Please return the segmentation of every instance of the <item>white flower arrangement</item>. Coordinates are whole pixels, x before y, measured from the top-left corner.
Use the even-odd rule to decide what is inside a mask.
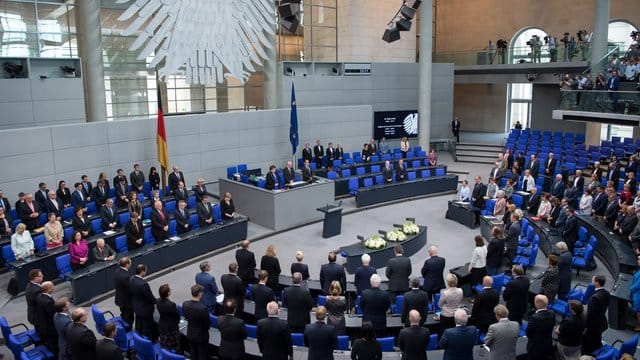
[[[405,222],[403,225],[402,232],[407,235],[417,234],[419,232],[419,228],[415,223],[411,222]]]
[[[383,238],[378,235],[374,235],[365,240],[364,245],[366,247],[370,249],[381,249],[385,247],[386,246],[386,242]]]

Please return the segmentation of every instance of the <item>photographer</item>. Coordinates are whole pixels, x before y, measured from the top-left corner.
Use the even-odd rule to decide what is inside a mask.
[[[497,54],[496,54],[499,59],[501,64],[506,64],[507,48],[508,44],[507,41],[501,37],[497,40],[496,44],[497,50]]]
[[[556,41],[555,37],[549,35],[544,37],[545,44],[549,47],[548,48],[550,56],[550,62],[557,62],[557,48]]]
[[[541,50],[542,44],[538,35],[533,35],[531,39],[527,41],[527,45],[529,45],[531,49],[531,53],[532,63],[541,63]]]

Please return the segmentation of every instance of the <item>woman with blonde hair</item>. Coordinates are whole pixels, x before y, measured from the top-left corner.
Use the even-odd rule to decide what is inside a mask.
[[[35,254],[34,253],[34,243],[31,236],[24,223],[19,223],[16,228],[15,232],[11,238],[11,248],[16,259],[16,260],[20,260]]]
[[[346,310],[346,302],[344,296],[341,296],[342,290],[339,281],[332,281],[329,289],[330,295],[326,299],[325,306],[328,313],[327,324],[335,326],[336,335],[344,335],[346,326],[345,323],[345,318],[344,314]]]
[[[455,327],[454,315],[455,311],[460,308],[463,297],[463,293],[462,289],[457,287],[458,279],[454,274],[450,273],[445,276],[446,288],[441,291],[440,298],[437,305],[441,308],[440,321],[440,331],[442,332],[447,329]]]
[[[60,222],[58,221],[55,213],[48,213],[48,219],[49,221],[45,224],[44,229],[44,234],[45,236],[47,249],[57,248],[63,244],[63,239],[64,233],[63,228]]]
[[[275,248],[276,247],[272,244],[267,247],[265,255],[262,256],[261,260],[260,269],[268,272],[268,279],[266,285],[273,290],[275,294],[279,294],[279,276],[281,272],[279,261],[276,254]]]
[[[292,276],[295,272],[299,272],[302,276],[302,280],[304,281],[308,280],[310,276],[309,273],[308,265],[304,263],[303,264],[304,256],[303,251],[297,250],[295,254],[295,256],[296,262],[292,263],[290,268]]]

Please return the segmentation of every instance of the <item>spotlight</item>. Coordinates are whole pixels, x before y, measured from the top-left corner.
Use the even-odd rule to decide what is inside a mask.
[[[338,75],[340,74],[340,71],[338,67],[334,66],[333,68],[332,66],[332,74],[337,76]]]
[[[23,69],[23,65],[22,64],[18,64],[7,62],[3,63],[3,67],[6,73],[8,78],[16,78],[20,76]]]
[[[294,72],[292,68],[290,67],[288,67],[284,70],[286,70],[286,75],[289,76],[293,76],[294,74]]]
[[[301,0],[281,0],[278,8],[278,12],[281,20],[281,24],[283,28],[292,33],[295,33],[297,29],[300,24],[301,8]]]
[[[411,29],[412,23],[411,21],[407,19],[402,18],[396,21],[396,27],[397,27],[399,31],[408,31]]]
[[[390,43],[396,41],[400,39],[400,33],[398,28],[394,26],[385,30],[382,39],[386,42]]]
[[[400,12],[403,17],[408,20],[412,20],[414,17],[416,13],[416,9],[410,7],[404,6],[403,5]]]

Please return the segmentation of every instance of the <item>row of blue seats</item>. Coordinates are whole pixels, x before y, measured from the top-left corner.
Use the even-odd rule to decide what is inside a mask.
[[[371,165],[368,173],[366,167],[356,167],[356,171],[355,175],[360,176],[369,173],[373,174],[381,172],[382,165]],[[430,166],[428,159],[423,159],[421,160],[413,160],[409,162],[406,162],[408,168],[417,168],[425,166]],[[352,176],[352,172],[351,169],[342,169],[339,173],[342,178],[344,178]],[[327,178],[331,179],[335,179],[339,176],[337,171],[328,171],[327,174]]]
[[[446,176],[445,168],[436,168],[434,173],[429,169],[425,169],[419,172],[413,171],[407,171],[407,181],[415,180],[418,178],[428,178],[432,176]],[[374,186],[374,178],[375,180],[375,185],[380,185],[384,184],[384,180],[383,175],[374,175],[376,176],[368,177],[362,179],[362,187],[367,188]],[[356,196],[360,187],[359,182],[360,179],[357,177],[349,177],[348,187],[351,195]],[[392,182],[396,182],[395,171],[392,176]]]
[[[360,152],[354,152],[354,158],[344,156],[342,160],[339,159],[333,160],[332,166],[335,168],[341,167],[343,163],[347,165],[362,164],[366,162],[361,158]],[[370,162],[389,161],[402,159],[402,152],[396,152],[392,154],[390,153],[379,155],[374,155],[370,157]],[[408,151],[406,158],[425,158],[428,154],[424,151],[421,150],[416,152],[414,151]],[[304,162],[302,158],[298,158],[298,167],[300,168],[303,166]],[[323,157],[323,167],[327,167],[327,159]],[[316,166],[315,162],[310,163],[310,167],[315,170]]]

